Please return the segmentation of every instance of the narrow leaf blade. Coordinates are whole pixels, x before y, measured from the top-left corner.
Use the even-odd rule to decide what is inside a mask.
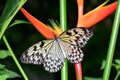
[[[8,50],[0,50],[0,59],[3,59],[9,56],[11,56]]]

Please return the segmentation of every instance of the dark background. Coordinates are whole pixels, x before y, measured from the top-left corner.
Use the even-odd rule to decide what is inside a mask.
[[[95,77],[102,77],[103,71],[104,70],[100,70],[101,65],[102,61],[106,59],[106,56],[109,42],[112,26],[114,17],[114,13],[99,23],[92,27],[94,32],[94,35],[90,40],[86,46],[83,50],[85,55],[84,58],[83,62],[82,60],[83,76],[86,77],[84,76]],[[20,24],[8,29],[5,33],[6,36],[17,58],[20,61],[19,59],[22,53],[29,47],[35,43],[40,41],[41,40],[45,39],[32,25],[24,24]],[[46,24],[50,24],[49,19],[57,20],[59,23],[59,0],[28,0],[24,6],[23,6],[28,12],[41,21]],[[45,71],[42,65],[37,65],[25,64],[21,63],[21,65],[26,73],[30,80],[60,80],[60,72],[55,73],[51,74],[51,73]],[[77,20],[77,5],[76,0],[67,0],[67,24],[68,28],[73,28],[76,26]],[[85,0],[84,5],[84,13],[85,13],[93,9],[98,6],[106,0]],[[5,58],[7,59],[2,60],[2,63],[6,65],[8,69],[12,70],[20,74],[21,75],[16,65],[11,57]],[[69,80],[75,80],[76,78],[73,64],[69,63]],[[119,43],[120,38],[118,37],[114,58],[115,59],[116,59],[120,58],[120,41]],[[12,22],[17,19],[24,20],[28,21],[27,20],[20,11],[18,13],[12,21]],[[1,2],[0,0],[0,13],[1,15],[2,11],[4,8],[6,0],[2,0]],[[0,42],[0,49],[7,49],[3,41],[1,39]],[[115,69],[112,66],[111,80],[115,77],[116,73]],[[22,78],[16,78],[20,80],[24,79],[22,77],[20,77]],[[110,3],[113,1],[109,2]],[[118,35],[119,36],[120,36],[120,34]]]

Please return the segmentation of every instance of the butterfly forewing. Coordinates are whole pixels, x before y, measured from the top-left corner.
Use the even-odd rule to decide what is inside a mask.
[[[92,37],[93,34],[91,30],[84,28],[80,27],[82,28],[75,28],[68,30],[64,32],[60,35],[60,39],[64,41],[68,42],[72,44],[74,44],[80,47],[84,47],[89,39],[91,37]]]
[[[57,37],[54,38],[56,39],[50,40],[44,40],[39,42],[35,44],[27,50],[25,51],[21,57],[21,61],[24,63],[40,64],[42,63],[45,69],[46,70],[50,72],[56,72],[58,71],[63,67],[65,58],[67,58],[70,62],[74,63],[78,63],[82,61],[84,55],[81,49],[83,47],[84,47],[87,42],[92,35],[93,35],[91,31],[87,29],[83,28],[75,28],[65,31]]]
[[[84,55],[81,49],[81,48],[85,46],[90,37],[92,37],[93,34],[91,30],[83,28],[75,28],[68,30],[62,33],[59,38],[62,40],[63,46],[66,50],[67,51],[66,54],[67,57],[66,57],[70,62],[74,63],[78,63],[82,61]],[[69,44],[64,44],[67,43]],[[65,46],[68,45],[70,46]]]
[[[42,41],[41,41],[35,44],[28,49],[22,54],[21,59],[20,57],[21,62],[26,63],[40,64],[43,62],[43,58],[47,55],[47,51],[49,50],[52,45],[53,40],[44,40]]]

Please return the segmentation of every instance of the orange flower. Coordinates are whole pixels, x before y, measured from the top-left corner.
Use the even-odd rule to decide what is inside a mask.
[[[105,4],[108,2],[105,2],[93,10],[88,12],[89,13],[87,13],[83,15],[83,10],[84,0],[77,0],[78,10],[78,20],[76,28],[77,27],[82,27],[89,28],[91,27],[105,18],[113,12],[114,12],[117,6],[117,2],[115,2],[109,5],[105,6]],[[34,26],[44,37],[49,38],[54,38],[54,34],[57,35],[58,35],[63,31],[57,26],[56,25],[55,29],[53,29],[50,27],[46,25],[40,21],[38,20],[30,14],[23,8],[20,9],[20,10],[24,15]],[[82,80],[82,72],[81,63],[77,63],[79,64],[74,64],[76,73],[77,80]]]
[[[116,10],[117,4],[117,2],[115,2],[109,5],[105,6],[105,4],[108,2],[105,2],[93,10],[88,12],[89,13],[87,13],[83,15],[82,16],[83,12],[80,11],[84,11],[80,9],[84,9],[79,7],[78,8],[78,17],[79,15],[78,20],[77,27],[81,27],[80,26],[88,28],[91,27],[105,18],[109,15]],[[78,2],[79,3],[81,2],[81,0],[77,0]],[[79,5],[81,4],[79,4],[77,4]]]
[[[57,31],[54,30],[50,27],[46,25],[34,17],[30,14],[24,8],[22,8],[20,10],[24,15],[34,26],[43,36],[47,38],[54,38],[54,34],[59,35]],[[55,33],[53,34],[53,33]]]
[[[87,28],[91,27],[105,18],[113,12],[114,12],[117,6],[117,2],[115,2],[109,5],[105,6],[105,3],[102,4],[93,10],[88,12],[89,13],[87,13],[83,15],[83,5],[84,1],[82,0],[77,0],[78,6],[78,18],[77,27],[83,27]],[[24,15],[34,26],[41,34],[47,38],[52,38],[54,37],[53,33],[57,35],[59,35],[60,32],[58,32],[55,30],[54,30],[50,27],[46,25],[34,17],[30,14],[23,8],[20,9],[20,10]]]

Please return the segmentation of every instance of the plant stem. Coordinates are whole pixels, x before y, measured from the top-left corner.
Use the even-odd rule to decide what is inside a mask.
[[[12,57],[18,68],[23,76],[25,80],[29,80],[28,79],[24,71],[20,65],[12,50],[5,36],[3,36],[3,40],[6,45],[8,49],[11,54]]]
[[[65,30],[66,30],[67,26],[66,13],[66,0],[60,0],[60,24],[62,29]],[[61,71],[61,80],[68,80],[68,65],[67,60],[65,60],[64,65],[64,66]]]
[[[118,0],[118,6],[116,11],[114,20],[112,30],[110,41],[108,50],[106,62],[104,71],[103,76],[103,80],[109,80],[109,77],[111,69],[113,59],[114,53],[115,48],[116,44],[117,37],[119,28],[120,16],[120,0]]]
[[[60,24],[62,29],[65,30],[67,29],[67,20],[66,17],[67,19],[66,12],[66,0],[60,0]]]
[[[74,66],[76,74],[76,80],[82,80],[82,64],[80,63],[76,63],[78,64],[74,64]]]

